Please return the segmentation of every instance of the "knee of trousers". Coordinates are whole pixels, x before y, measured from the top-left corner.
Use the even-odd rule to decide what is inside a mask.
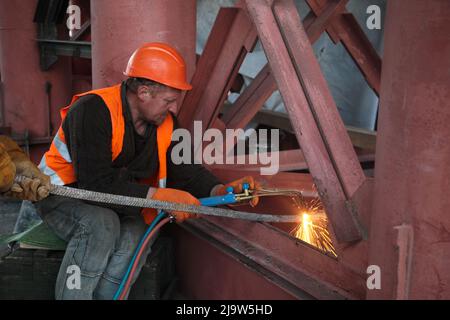
[[[86,232],[90,234],[99,241],[109,246],[116,247],[118,240],[120,236],[120,221],[115,211],[107,208],[100,207],[94,206],[89,206],[90,214],[83,217],[82,221],[80,222],[86,230]]]
[[[148,227],[144,224],[140,225],[141,224],[126,224],[122,228],[119,243],[117,248],[116,254],[121,255],[127,255],[132,256],[138,245],[142,239]]]

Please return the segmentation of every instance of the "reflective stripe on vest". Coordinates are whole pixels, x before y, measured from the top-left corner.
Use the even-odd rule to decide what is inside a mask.
[[[66,162],[71,163],[72,163],[72,159],[71,159],[69,151],[65,142],[62,141],[59,135],[59,131],[58,134],[56,134],[53,140],[53,143],[61,156],[63,157]]]
[[[50,177],[51,183],[55,185],[64,185],[64,183],[60,177],[56,174],[56,172],[49,167],[46,162],[46,158],[44,157],[43,156],[39,165],[39,169],[45,174]]]
[[[42,172],[50,176],[51,183],[57,185],[66,185],[76,182],[76,177],[69,151],[67,147],[62,127],[60,127],[49,149],[44,155],[39,166]],[[125,122],[123,117],[121,91],[121,84],[112,87],[91,91],[74,96],[70,104],[61,110],[62,123],[73,104],[81,97],[90,94],[94,94],[98,95],[102,98],[109,110],[111,118],[112,128],[112,139],[111,143],[112,149],[112,161],[114,161],[122,151],[125,128]],[[157,179],[159,187],[165,187],[166,183],[167,170],[166,161],[166,154],[171,142],[171,137],[173,129],[173,120],[170,112],[162,124],[157,129],[157,140],[159,164],[159,170]]]

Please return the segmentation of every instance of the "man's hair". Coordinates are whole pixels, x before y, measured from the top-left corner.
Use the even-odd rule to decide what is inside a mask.
[[[127,89],[134,93],[137,93],[138,87],[141,86],[148,86],[155,89],[162,87],[163,85],[157,82],[150,80],[142,78],[138,78],[132,77],[134,78],[127,78],[126,83]]]

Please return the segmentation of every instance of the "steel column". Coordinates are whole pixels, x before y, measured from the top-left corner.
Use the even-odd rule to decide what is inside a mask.
[[[381,99],[376,158],[374,206],[370,234],[370,251],[369,264],[381,267],[381,290],[368,290],[367,295],[370,299],[380,298],[385,299],[450,299],[450,222],[448,210],[450,206],[450,167],[449,163],[450,147],[449,141],[450,133],[450,58],[450,1],[397,0],[388,2],[385,30],[385,47],[381,87]]]
[[[134,50],[145,43],[154,41],[165,42],[177,48],[186,60],[189,78],[193,73],[196,59],[195,52],[196,26],[196,0],[153,0],[117,1],[112,5],[110,0],[93,0],[91,4],[91,16],[93,71],[93,87],[97,88],[115,84],[124,79],[122,72],[125,70],[127,62]]]
[[[52,69],[46,72],[41,71],[39,63],[40,54],[36,40],[37,36],[37,26],[33,20],[38,1],[13,1],[1,0],[0,5],[0,70],[4,96],[4,111],[3,120],[5,126],[10,126],[14,133],[22,134],[28,129],[31,138],[40,138],[49,135],[49,113],[51,117],[51,124],[54,129],[58,127],[60,123],[59,108],[65,105],[70,101],[71,91],[71,68],[69,58],[61,58]],[[35,155],[34,159],[40,158],[40,154]],[[51,86],[51,90],[47,91],[49,87],[47,81]]]

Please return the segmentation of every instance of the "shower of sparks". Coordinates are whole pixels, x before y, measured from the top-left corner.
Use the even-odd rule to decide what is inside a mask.
[[[319,199],[315,199],[311,201],[302,200],[301,202],[296,201],[298,207],[300,211],[301,219],[300,223],[290,232],[297,238],[312,245],[317,248],[323,251],[331,254],[337,258],[337,255],[330,236],[328,229],[327,230],[328,221]]]

